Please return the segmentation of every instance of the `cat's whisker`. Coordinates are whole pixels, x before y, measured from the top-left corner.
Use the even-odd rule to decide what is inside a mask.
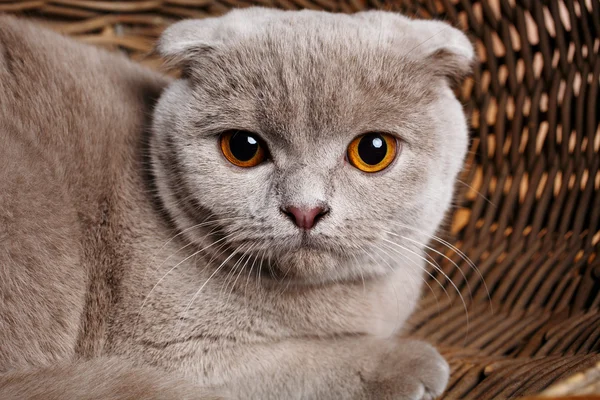
[[[491,313],[493,313],[493,306],[490,293],[486,282],[481,272],[470,258],[463,252],[457,247],[453,245],[447,241],[438,237],[439,236],[432,235],[431,238],[439,243],[444,245],[449,248],[454,252],[460,256],[476,273],[481,281],[483,285],[487,295]]]
[[[168,240],[160,249],[156,251],[154,258],[153,256],[152,265],[155,262],[157,257],[168,244],[177,237],[185,233],[190,230],[205,226],[209,226],[212,224],[217,224],[223,221],[232,219],[230,218],[225,218],[216,220],[206,221],[205,217],[205,222],[195,225],[185,229]],[[163,260],[159,266],[153,269],[153,272],[160,270],[165,263],[170,259],[176,255],[181,251],[195,244],[194,242],[189,242],[175,252],[170,255],[164,260]],[[203,236],[202,239],[204,239],[215,231],[219,227],[215,227]],[[142,279],[144,282],[148,272],[147,268]]]
[[[272,255],[270,252],[268,255],[267,262],[267,266],[272,277],[276,280],[277,280],[276,275],[273,269],[272,268]]]
[[[497,208],[496,204],[495,204],[487,197],[477,190],[467,183],[457,178],[457,182],[469,188],[482,198],[491,205],[495,208]]]
[[[177,255],[183,250],[187,249],[189,247],[197,245],[197,244],[193,242],[189,242],[165,258],[157,267],[153,268],[153,272],[155,272],[161,269],[169,260]],[[152,261],[152,265],[154,265],[154,261],[156,261],[156,256]]]
[[[213,261],[228,251],[228,246],[231,246],[231,243],[243,236],[237,232],[233,233],[229,235],[236,234],[235,236],[231,237],[229,241],[225,241],[218,246],[215,250],[206,264],[207,266],[211,265]]]
[[[202,222],[191,226],[182,230],[173,236],[164,243],[158,251],[159,253],[171,242],[178,237],[190,231],[191,230],[206,226],[213,224],[217,224],[223,222],[230,222],[233,220],[239,220],[244,218],[238,217],[231,217],[215,219],[208,221],[206,220],[210,217],[207,216]]]
[[[229,277],[231,273],[236,277],[232,284],[231,290],[225,302],[227,305],[235,287],[236,283],[247,264],[251,256],[252,249],[256,247],[255,243],[248,248],[240,258],[234,265],[229,273],[228,273],[224,287],[225,293],[229,285]],[[239,273],[237,271],[239,267]],[[247,260],[244,262],[243,260]]]
[[[154,265],[158,256],[168,244],[178,236],[186,231],[185,229],[183,232],[177,234],[171,238],[165,243],[155,252],[154,256],[151,261],[151,265]],[[176,251],[173,255],[177,254],[180,251],[192,245],[194,243],[190,242],[185,245]],[[156,268],[151,269],[155,272],[160,269],[164,264],[171,256],[169,256]],[[150,268],[144,270],[144,274],[142,278],[142,282],[145,282],[148,273]],[[207,216],[203,222],[209,217]],[[193,227],[187,228],[192,229]]]
[[[292,267],[293,266],[289,265],[284,274],[282,278],[282,281],[283,279],[284,281],[287,276]]]
[[[290,282],[290,280],[287,280],[287,282],[285,286],[282,286],[280,291],[277,292],[280,294],[285,293],[285,291],[289,288]],[[282,282],[286,281],[286,278],[288,274],[292,267],[293,266],[289,265],[284,274],[282,278],[281,277]]]
[[[229,270],[225,278],[225,281],[221,288],[220,292],[219,293],[219,299],[220,299],[224,289],[226,292],[228,287],[230,277],[235,276],[235,274],[239,265],[243,262],[244,257],[246,256],[246,252],[242,251],[240,256]]]
[[[398,250],[384,243],[389,249],[395,252],[405,259],[409,261],[410,264],[417,267],[417,270],[420,270],[424,272],[434,280],[443,291],[448,299],[451,300],[449,294],[445,288],[437,278],[433,275],[426,269],[416,263]],[[438,314],[440,313],[440,306],[439,299],[435,292],[431,286],[424,277],[420,277],[423,283],[427,286],[434,297]],[[378,247],[380,246],[376,246],[377,249],[382,249]],[[412,277],[411,280],[412,283]]]
[[[424,277],[420,276],[421,281],[427,286],[434,297],[436,304],[438,312],[439,314],[440,310],[439,300],[437,295],[431,286]],[[434,277],[433,277],[431,273],[425,269],[418,265],[417,264],[417,268],[423,271],[435,280],[445,293],[449,299],[449,295],[441,283]],[[404,255],[399,253],[396,249],[389,248],[399,254],[402,257],[408,260],[411,264],[415,265],[415,263]],[[379,247],[379,246],[374,246],[380,250],[386,250]],[[411,277],[410,276],[411,282],[414,282]]]
[[[453,245],[449,242],[435,235],[429,234],[413,227],[397,222],[394,224],[402,228],[408,229],[426,236],[430,239],[435,241],[447,247],[455,253],[465,261],[469,266],[478,276],[483,285],[487,295],[490,309],[493,314],[493,307],[489,290],[482,273],[472,260],[463,252],[457,247]]]
[[[199,296],[201,292],[211,280],[221,269],[226,263],[238,253],[239,248],[231,253],[213,272],[200,287],[196,292],[184,310],[183,315],[179,319],[179,326],[177,330],[177,335],[178,335],[189,310],[198,296]]]
[[[405,237],[394,233],[393,232],[385,231],[388,234],[407,240],[425,248],[443,257],[453,264],[462,276],[466,284],[469,295],[470,303],[473,301],[471,288],[468,280],[466,276],[462,270],[454,261],[444,254],[429,246],[425,244],[410,238]],[[441,267],[436,263],[437,267],[441,269]]]
[[[225,303],[227,304],[232,294],[235,289],[235,286],[238,280],[246,268],[247,265],[252,256],[251,251],[258,245],[256,244],[255,244],[246,251],[247,258],[243,265],[240,269],[235,280],[234,281],[231,287],[231,290],[227,298]]]
[[[292,280],[288,279],[285,286],[282,291],[282,293],[285,293],[289,288],[292,282]]]
[[[397,312],[395,321],[398,321],[400,318],[400,300],[397,293],[397,289],[396,285],[395,285],[392,280],[392,287],[396,301],[396,312]],[[396,271],[394,269],[388,261],[379,254],[378,254],[393,274]],[[385,254],[389,256],[389,255],[385,250],[380,248],[376,246],[378,249],[384,251]],[[407,297],[406,287],[404,290],[405,297]],[[412,277],[411,280],[412,282]]]
[[[446,290],[442,284],[427,270],[408,258],[406,256],[390,246],[388,246],[389,249],[395,252],[404,258],[406,258],[412,265],[416,266],[418,270],[420,270],[424,272],[434,279],[445,293],[449,300],[450,298]],[[431,286],[424,277],[420,276],[421,281],[427,286],[434,297],[436,304],[437,309],[439,315],[440,309],[440,305],[438,297],[435,292]],[[374,244],[375,250],[383,251],[387,255],[388,255],[392,258],[387,251],[379,246],[375,245]],[[413,284],[415,283],[412,277],[410,275],[409,278]],[[376,253],[379,257],[383,259],[379,253]],[[414,290],[412,293],[412,297],[414,297]],[[387,246],[384,242],[383,244]],[[394,290],[396,289],[394,285]]]
[[[236,232],[234,232],[219,239],[213,242],[201,249],[196,251],[194,254],[195,255],[210,248],[215,245],[226,240],[227,239],[232,237],[235,233]],[[189,243],[189,244],[184,246],[172,254],[163,261],[154,271],[158,271],[166,262],[177,254],[182,250],[186,248],[193,243]],[[205,237],[211,234],[214,230],[214,229],[208,233],[203,237]],[[187,261],[191,256],[181,261],[183,262]],[[219,248],[219,250],[222,246],[222,244]],[[176,267],[180,264],[178,264],[174,267]]]
[[[248,276],[246,280],[246,284],[244,290],[244,299],[247,299],[247,290],[249,282],[250,279],[256,262],[257,262],[258,258],[258,254],[254,254],[254,259],[251,265],[250,269],[248,273]]]
[[[363,297],[367,296],[366,295],[366,285],[363,272],[362,273],[362,268],[359,266],[357,265],[359,264],[358,259],[355,254],[352,254],[354,258],[355,262],[356,267],[357,266],[359,273],[360,274],[363,288]],[[366,254],[367,254],[371,255],[363,249],[361,251]]]
[[[261,258],[260,265],[259,265],[256,277],[256,281],[257,289],[260,290],[260,276],[263,266],[263,264],[264,258],[268,250],[269,249],[265,248],[262,253]]]
[[[462,303],[465,312],[467,328],[466,329],[466,336],[469,332],[470,322],[468,311],[468,308],[460,291],[458,288],[450,278],[441,268],[428,260],[424,257],[413,251],[397,243],[384,238],[383,240],[396,246],[420,258],[434,268],[444,276],[453,287],[456,291]]]
[[[425,268],[418,264],[399,250],[385,243],[381,243],[406,260],[411,264],[424,272],[435,281],[445,294],[448,299],[451,300],[451,298],[444,285],[429,271]],[[423,279],[432,292],[434,292],[433,288],[429,285],[425,279]],[[437,300],[437,295],[436,298]]]
[[[164,279],[179,266],[191,258],[194,257],[204,251],[216,244],[227,239],[236,233],[233,233],[220,239],[199,250],[196,251],[182,260],[170,269],[162,276],[145,297],[141,305],[137,315],[136,321],[137,321],[132,334],[135,334],[141,315],[143,309],[151,295]]]

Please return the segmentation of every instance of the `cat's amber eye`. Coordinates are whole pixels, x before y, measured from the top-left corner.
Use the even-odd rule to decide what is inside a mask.
[[[394,160],[396,156],[398,144],[396,138],[390,134],[373,132],[359,136],[352,141],[348,147],[347,154],[349,162],[355,167],[362,171],[370,173],[378,172],[389,166]]]
[[[223,132],[220,138],[220,145],[222,152],[227,160],[236,166],[248,168],[256,166],[263,162],[267,158],[267,154],[265,146],[257,135],[251,132],[235,130]]]

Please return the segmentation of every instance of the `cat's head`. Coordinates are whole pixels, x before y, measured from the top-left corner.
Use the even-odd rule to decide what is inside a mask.
[[[420,252],[430,235],[434,234],[450,205],[456,177],[461,168],[468,144],[467,126],[461,106],[449,86],[468,73],[474,56],[472,45],[461,32],[442,22],[411,20],[398,14],[372,11],[349,15],[310,11],[290,12],[253,8],[231,12],[223,17],[179,22],[167,29],[159,41],[158,52],[183,70],[182,79],[173,82],[163,94],[155,110],[152,144],[152,158],[158,189],[167,212],[186,237],[223,262],[238,260],[249,267],[271,271],[276,277],[308,282],[350,279],[386,274],[392,268],[408,268],[406,258]]]

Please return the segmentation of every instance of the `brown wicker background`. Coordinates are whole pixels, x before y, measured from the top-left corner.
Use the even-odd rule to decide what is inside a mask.
[[[453,372],[446,398],[484,399],[517,397],[539,392],[552,383],[600,361],[600,161],[599,94],[600,0],[435,0],[407,1],[355,0],[194,0],[96,1],[92,0],[18,1],[0,0],[0,11],[36,17],[54,29],[91,43],[126,52],[132,59],[157,68],[160,62],[147,56],[154,40],[167,25],[181,18],[198,18],[225,13],[230,8],[254,4],[291,9],[310,8],[346,12],[375,8],[397,10],[418,17],[444,19],[466,30],[476,44],[481,63],[476,66],[473,78],[464,83],[461,94],[472,123],[472,146],[468,164],[459,186],[458,205],[445,236],[471,259],[485,278],[485,286],[473,266],[460,255],[439,244],[431,255],[459,289],[469,308],[468,333],[465,312],[453,285],[439,271],[432,271],[431,287],[414,319],[414,333],[438,344],[452,364]]]

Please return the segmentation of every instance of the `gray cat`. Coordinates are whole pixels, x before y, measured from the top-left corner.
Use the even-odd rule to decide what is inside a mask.
[[[474,56],[471,44],[461,32],[441,22],[411,20],[400,15],[377,11],[346,15],[310,11],[288,12],[254,8],[230,12],[225,17],[178,22],[166,30],[156,47],[160,54],[183,71],[182,79],[171,81],[113,54],[78,43],[11,17],[0,17],[0,381],[0,399],[92,399],[430,399],[442,394],[450,369],[438,352],[426,343],[399,337],[402,327],[418,302],[425,268],[424,247],[450,207],[455,179],[462,165],[468,142],[466,120],[450,85],[467,74]]]

